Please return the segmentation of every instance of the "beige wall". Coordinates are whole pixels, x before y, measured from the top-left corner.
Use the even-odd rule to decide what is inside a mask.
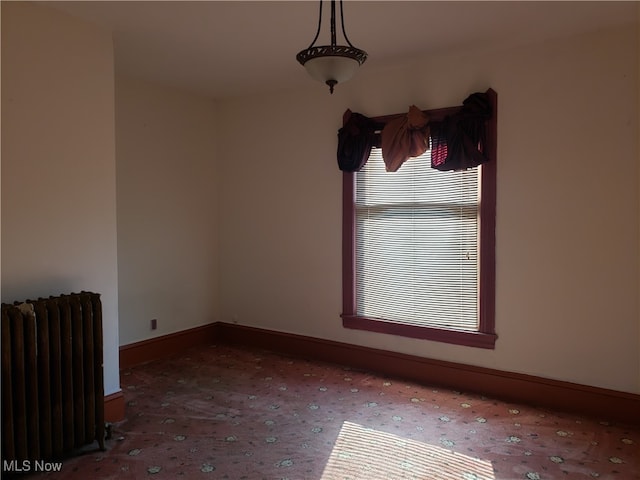
[[[119,390],[118,357],[118,314],[114,129],[113,48],[110,34],[48,8],[21,3],[2,2],[2,298],[6,302],[82,290],[91,290],[102,294],[104,326],[105,391],[108,395]]]
[[[364,66],[354,80],[339,86],[331,97],[323,86],[310,80],[309,89],[283,94],[220,101],[221,131],[220,159],[221,198],[220,221],[220,296],[222,320],[435,358],[631,392],[640,393],[638,281],[639,264],[638,131],[638,44],[635,27],[516,48],[448,54],[377,71]],[[498,341],[495,350],[484,350],[343,329],[341,325],[341,176],[335,161],[336,135],[345,108],[372,116],[406,111],[411,103],[427,109],[459,104],[469,93],[490,87],[498,91],[497,318]],[[247,111],[251,113],[251,136],[247,140]]]
[[[121,345],[215,321],[217,317],[217,200],[215,154],[216,127],[212,100],[176,90],[118,76],[116,80],[116,131],[119,308]],[[150,321],[154,317],[158,322],[158,330],[150,331]]]

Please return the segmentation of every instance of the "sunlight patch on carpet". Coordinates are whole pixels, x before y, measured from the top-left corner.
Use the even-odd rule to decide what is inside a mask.
[[[378,431],[350,422],[344,422],[320,480],[338,480],[419,479],[429,478],[431,480],[495,480],[491,462],[465,455],[437,445],[431,445],[392,434]]]

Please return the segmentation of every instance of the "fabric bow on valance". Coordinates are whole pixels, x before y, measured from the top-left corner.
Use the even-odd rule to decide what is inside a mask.
[[[394,116],[385,123],[379,123],[361,114],[347,111],[345,123],[338,133],[338,163],[341,170],[348,172],[359,171],[366,162],[373,146],[382,146],[382,154],[387,171],[394,172],[408,159],[422,154],[431,147],[431,167],[443,171],[469,169],[489,160],[486,147],[487,137],[487,124],[492,115],[491,101],[488,95],[489,90],[484,93],[474,93],[464,100],[463,106],[453,113],[437,120],[430,119],[427,112],[423,112],[415,106],[411,106],[407,114]]]
[[[411,106],[407,115],[390,121],[386,124],[381,133],[382,145],[382,155],[386,166],[386,170],[390,172],[395,172],[405,161],[411,157],[416,157],[421,155],[429,148],[429,135],[428,116],[415,106]]]

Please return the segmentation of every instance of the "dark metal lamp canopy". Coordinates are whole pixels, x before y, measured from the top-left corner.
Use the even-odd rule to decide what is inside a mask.
[[[303,65],[311,77],[328,85],[332,94],[336,84],[349,80],[355,73],[360,65],[364,63],[367,58],[367,53],[353,46],[346,35],[344,24],[342,0],[340,0],[340,13],[342,33],[348,46],[336,45],[335,6],[335,0],[331,0],[331,18],[330,23],[331,45],[314,46],[320,33],[322,21],[322,6],[323,0],[320,0],[320,8],[318,28],[315,38],[308,48],[298,53],[296,57],[299,63]]]

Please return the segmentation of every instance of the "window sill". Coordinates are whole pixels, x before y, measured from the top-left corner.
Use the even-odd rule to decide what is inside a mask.
[[[441,342],[472,347],[490,349],[495,349],[496,334],[477,332],[459,331],[430,327],[426,327],[403,324],[383,320],[351,315],[342,315],[343,325],[346,328],[361,330],[419,339]]]

